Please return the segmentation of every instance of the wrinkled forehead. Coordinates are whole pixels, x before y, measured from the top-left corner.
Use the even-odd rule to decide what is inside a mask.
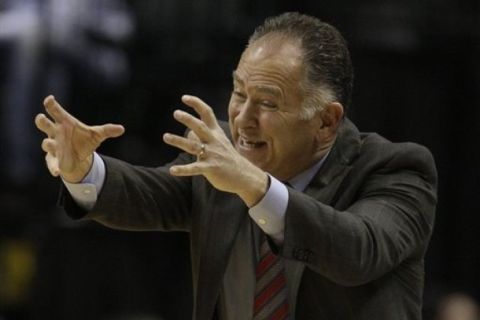
[[[268,34],[252,43],[246,48],[241,57],[239,64],[246,62],[252,63],[269,62],[280,62],[292,67],[297,67],[303,65],[303,51],[301,45],[301,41],[285,35],[273,33],[275,34]]]
[[[263,37],[248,46],[244,52],[236,69],[233,73],[234,84],[238,84],[253,89],[269,93],[274,96],[280,96],[287,101],[293,100],[300,101],[303,99],[304,91],[303,85],[305,80],[305,69],[302,56],[302,51],[298,41],[276,36],[278,37],[267,38]]]

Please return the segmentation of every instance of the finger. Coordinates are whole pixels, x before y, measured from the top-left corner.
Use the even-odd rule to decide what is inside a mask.
[[[97,132],[98,135],[101,141],[99,142],[102,142],[107,139],[110,138],[115,138],[121,136],[125,132],[125,128],[121,125],[113,124],[104,124],[106,125],[97,126],[93,126],[92,129]]]
[[[45,157],[47,167],[51,175],[57,177],[60,175],[60,171],[59,167],[58,158],[54,157],[52,154],[48,153],[47,154]]]
[[[56,154],[57,146],[57,142],[53,139],[49,138],[47,138],[43,140],[41,146],[42,150],[53,155],[54,157]]]
[[[201,142],[200,141],[200,140],[197,135],[196,135],[194,131],[190,130],[191,131],[188,131],[187,135],[188,139],[195,141]]]
[[[54,123],[43,114],[38,114],[35,118],[35,124],[38,129],[46,134],[50,138],[55,136],[55,127]]]
[[[53,95],[51,95],[44,99],[44,105],[47,112],[55,121],[56,122],[63,122],[61,121],[66,118],[71,115],[70,114],[62,108],[60,104],[56,101]]]
[[[172,146],[180,149],[193,155],[198,155],[201,151],[202,150],[201,145],[202,145],[199,141],[190,139],[176,135],[175,135],[167,133],[163,135],[163,138],[164,142]]]
[[[212,136],[210,130],[205,123],[201,120],[188,113],[181,110],[175,110],[173,115],[175,119],[193,131],[200,140],[205,141],[209,141]]]
[[[182,95],[182,102],[191,107],[197,112],[201,119],[209,128],[213,128],[217,126],[217,120],[215,115],[211,107],[198,97],[194,96],[186,95]]]
[[[191,176],[202,175],[205,170],[206,167],[204,163],[200,162],[195,162],[185,165],[178,165],[170,167],[169,171],[172,175],[177,176]]]

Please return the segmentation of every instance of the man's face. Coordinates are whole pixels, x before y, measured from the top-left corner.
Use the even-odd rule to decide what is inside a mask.
[[[238,152],[257,166],[281,180],[287,180],[310,167],[320,158],[316,133],[321,123],[318,116],[310,120],[305,120],[301,118],[302,106],[306,97],[301,86],[305,73],[300,45],[297,41],[290,40],[277,36],[268,36],[259,40],[246,49],[233,75],[234,81],[234,86],[229,105],[229,123],[235,148]]]

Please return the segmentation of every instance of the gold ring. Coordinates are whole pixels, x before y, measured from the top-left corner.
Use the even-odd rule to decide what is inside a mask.
[[[204,143],[202,143],[200,147],[200,150],[198,154],[197,153],[197,158],[200,159],[204,156],[205,152],[205,149],[206,147]]]

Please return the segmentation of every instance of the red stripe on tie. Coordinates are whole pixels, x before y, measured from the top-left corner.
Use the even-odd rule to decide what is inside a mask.
[[[272,254],[273,253],[268,253],[258,264],[256,268],[256,274],[257,278],[259,278],[274,264],[277,257]]]
[[[286,301],[276,309],[268,319],[271,320],[282,320],[287,318],[288,314],[288,304]]]
[[[277,293],[285,286],[286,280],[284,274],[280,273],[275,277],[261,293],[255,297],[254,308],[254,314],[258,313],[265,304],[273,298],[274,298]]]

